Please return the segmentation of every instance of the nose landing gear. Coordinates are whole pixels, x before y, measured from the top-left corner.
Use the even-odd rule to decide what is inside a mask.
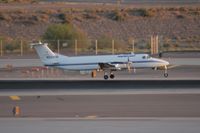
[[[168,77],[168,73],[164,73],[164,77],[167,78]]]

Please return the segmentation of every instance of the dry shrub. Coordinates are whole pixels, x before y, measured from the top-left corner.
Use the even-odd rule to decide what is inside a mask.
[[[200,11],[194,11],[189,14],[191,14],[196,16],[200,16]]]
[[[17,14],[27,14],[29,12],[27,10],[23,9],[19,9],[14,12]]]
[[[132,9],[129,11],[132,15],[136,16],[147,17],[151,17],[155,16],[156,11],[154,10],[156,9],[150,9],[141,8],[137,9]]]
[[[0,3],[36,3],[40,0],[0,0]]]
[[[58,13],[58,18],[64,21],[66,21],[66,19],[67,15],[64,13],[60,13],[59,15]]]
[[[175,7],[169,7],[171,8],[166,8],[167,11],[178,11],[179,9]]]
[[[172,13],[172,15],[173,13],[175,17],[179,19],[183,19],[184,17],[184,15],[179,12],[181,11],[176,11]]]
[[[61,21],[62,19],[62,23],[72,23],[72,22],[74,18],[73,14],[69,13],[71,14],[60,13],[59,15],[58,13],[58,17]]]
[[[47,14],[48,15],[57,14],[59,12],[56,10],[52,9],[48,9],[46,10],[42,10],[38,11],[38,13]]]
[[[12,21],[12,18],[9,14],[0,12],[0,20],[3,20],[8,22]]]
[[[179,10],[179,11],[184,12],[188,13],[186,12],[188,12],[188,8],[184,7],[180,7]]]
[[[96,10],[98,9],[85,9],[83,13],[83,18],[88,19],[98,19],[101,17],[97,14],[100,12]]]
[[[101,8],[95,8],[95,12],[98,13],[104,13],[104,10]]]
[[[100,15],[99,17],[96,13],[91,12],[93,13],[87,13],[83,14],[84,18],[87,19],[100,19]]]
[[[39,22],[48,22],[49,20],[49,16],[45,14],[42,14],[38,16],[37,19]]]
[[[184,15],[180,14],[176,16],[178,19],[184,19],[186,17]]]
[[[161,10],[158,8],[151,8],[149,9],[147,10],[153,13],[159,12]]]
[[[85,21],[84,20],[83,17],[76,15],[75,17],[74,15],[74,20],[81,22]]]
[[[36,23],[41,21],[40,16],[36,14],[32,13],[34,14],[30,14],[22,15],[16,14],[12,16],[14,20],[15,23],[21,23],[25,25],[32,25],[36,24]]]
[[[118,21],[125,21],[128,17],[129,16],[127,12],[128,11],[122,10],[115,10],[112,14],[112,19]]]
[[[13,2],[13,0],[0,0],[0,3],[8,3]]]

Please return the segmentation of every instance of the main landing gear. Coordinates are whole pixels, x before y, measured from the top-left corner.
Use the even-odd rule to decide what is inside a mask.
[[[107,72],[105,72],[104,74],[104,78],[106,81],[109,77]],[[111,71],[110,73],[110,78],[113,79],[115,78],[115,76]]]
[[[167,66],[165,66],[164,77],[167,78],[168,76]]]

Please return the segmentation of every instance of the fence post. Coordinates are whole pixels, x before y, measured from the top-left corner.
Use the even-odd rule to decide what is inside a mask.
[[[77,55],[77,40],[75,40],[75,55]]]
[[[158,37],[160,38],[159,41],[160,46],[158,47],[160,47],[159,51],[160,53],[163,49],[163,36]]]
[[[122,0],[117,0],[117,8],[119,11],[120,7]]]
[[[112,54],[114,54],[114,40],[112,40]]]
[[[1,47],[1,56],[3,56],[3,41],[1,39],[0,43]]]
[[[60,52],[60,42],[61,41],[57,40],[57,49],[58,55]]]
[[[154,54],[154,36],[151,36],[151,54]]]
[[[158,52],[158,35],[154,36],[151,36],[151,54],[157,54]]]
[[[158,35],[156,35],[155,38],[155,46],[156,44],[155,49],[155,53],[158,54],[158,44],[159,46],[158,42],[159,40],[158,39]]]
[[[21,43],[20,47],[21,45],[21,56],[23,56],[23,42],[22,39],[20,45]]]
[[[96,56],[98,53],[98,44],[97,40],[95,40],[95,44]]]
[[[135,48],[134,43],[135,43],[133,38],[132,43],[132,52],[134,53],[135,52]]]

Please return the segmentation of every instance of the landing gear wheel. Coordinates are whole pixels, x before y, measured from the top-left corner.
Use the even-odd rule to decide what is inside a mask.
[[[164,73],[164,77],[167,78],[168,77],[168,73]]]
[[[108,75],[104,75],[104,79],[107,80],[109,78]]]
[[[112,79],[116,78],[115,77],[114,74],[111,74],[110,77]]]

